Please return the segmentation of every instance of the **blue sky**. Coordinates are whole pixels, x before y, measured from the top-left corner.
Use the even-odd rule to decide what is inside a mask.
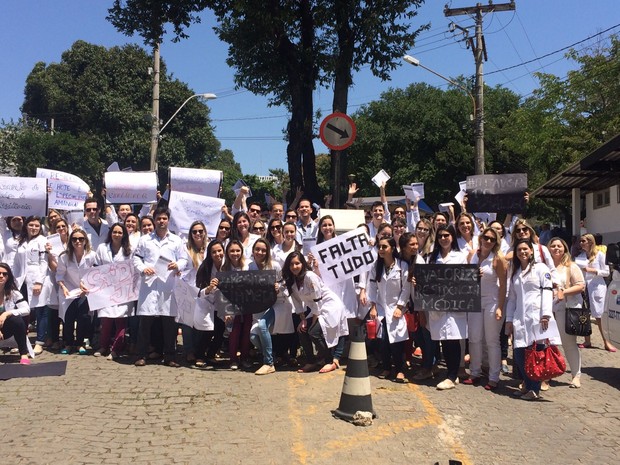
[[[281,136],[287,120],[286,108],[268,107],[266,98],[255,96],[243,89],[234,91],[233,70],[226,65],[227,45],[219,41],[212,29],[214,21],[210,13],[205,13],[201,24],[193,25],[188,31],[190,38],[175,44],[168,39],[163,43],[161,52],[169,70],[177,78],[187,83],[196,93],[210,92],[218,94],[218,99],[208,102],[218,138],[224,148],[232,149],[245,174],[265,175],[270,168],[286,168],[286,144]],[[117,32],[105,18],[112,1],[92,0],[2,0],[0,20],[0,120],[19,119],[26,77],[38,61],[49,63],[60,61],[61,54],[79,39],[108,47],[130,43],[142,44],[140,37],[127,37]],[[516,12],[504,12],[487,15],[484,22],[484,31],[489,60],[484,64],[484,72],[488,73],[525,62],[565,47],[609,28],[620,24],[620,11],[617,0],[580,1],[576,0],[516,0]],[[417,45],[407,53],[418,58],[426,66],[446,76],[472,75],[475,71],[472,53],[448,29],[452,20],[464,28],[473,25],[473,20],[464,16],[446,18],[442,11],[447,2],[452,8],[475,5],[477,1],[457,0],[448,1],[426,0],[413,24],[431,23],[431,29],[421,34]],[[360,106],[380,98],[381,93],[391,88],[401,88],[415,82],[424,82],[441,87],[446,87],[445,81],[422,69],[404,63],[392,73],[392,81],[382,82],[365,69],[355,76],[349,99],[349,114],[354,113]],[[539,71],[552,73],[563,78],[576,64],[563,58],[562,52],[526,65],[487,75],[484,80],[491,86],[502,84],[525,97],[539,84],[532,73]],[[315,98],[315,109],[320,109],[325,117],[331,112],[331,89],[318,89]],[[315,144],[316,153],[327,153],[327,148],[318,139]],[[575,47],[579,49],[595,43],[596,38]],[[620,32],[620,26],[598,37],[608,37],[612,32]],[[171,115],[160,115],[164,122]]]

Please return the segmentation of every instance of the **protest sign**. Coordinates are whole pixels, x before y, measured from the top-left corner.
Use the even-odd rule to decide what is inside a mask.
[[[481,312],[479,265],[415,264],[414,275],[416,281],[414,301],[414,308],[418,311],[465,312]]]
[[[81,280],[89,291],[87,297],[89,305],[91,311],[115,305],[124,304],[138,299],[140,280],[140,275],[135,268],[130,260],[128,261],[116,262],[91,268],[82,275]]]
[[[242,271],[220,272],[216,275],[219,281],[218,288],[221,292],[216,294],[216,310],[225,314],[246,314],[259,313],[265,311],[274,305],[277,298],[277,294],[275,290],[275,285],[277,277],[275,270],[264,270],[260,271]]]
[[[328,215],[333,218],[335,229],[338,233],[351,231],[359,227],[359,225],[365,223],[364,211],[360,209],[332,209],[320,208],[320,216],[323,217]]]
[[[318,262],[320,273],[322,278],[328,286],[355,276],[363,272],[371,269],[376,260],[376,254],[374,249],[370,246],[368,237],[364,227],[360,227],[352,231],[338,236],[314,246],[311,250],[314,257]]]
[[[87,197],[90,190],[88,184],[78,177],[74,175],[60,171],[42,168],[37,168],[36,177],[48,179],[48,208],[53,208],[63,210],[74,210],[83,208],[84,201]]]
[[[194,322],[194,313],[198,292],[198,288],[185,281],[182,279],[175,280],[173,295],[177,306],[177,314],[176,321],[181,324],[184,324],[191,327]]]
[[[106,191],[106,198],[109,203],[116,204],[120,204],[124,203],[131,204],[142,204],[156,200],[157,188],[157,177],[155,171],[141,172],[134,172],[120,171],[118,172],[106,172],[104,176]]]
[[[173,190],[170,196],[169,207],[172,213],[170,220],[170,229],[178,233],[189,233],[189,228],[194,221],[202,221],[205,225],[207,229],[207,233],[209,237],[215,237],[221,217],[221,209],[225,202],[224,199],[175,191]]]
[[[198,169],[192,168],[170,167],[170,185],[172,191],[190,193],[198,195],[213,197],[218,197],[223,177],[223,172],[218,170]]]
[[[10,177],[0,176],[0,215],[5,217],[10,216],[22,216],[27,217],[35,215],[38,216],[45,216],[47,212],[46,206],[47,194],[47,180],[40,178],[32,178]]]
[[[527,190],[527,174],[522,173],[516,174],[475,175],[467,177],[467,211],[507,213],[523,213],[526,206],[524,195]]]
[[[383,183],[387,183],[387,181],[391,178],[384,169],[382,169],[370,180],[378,186],[376,187],[381,187]]]

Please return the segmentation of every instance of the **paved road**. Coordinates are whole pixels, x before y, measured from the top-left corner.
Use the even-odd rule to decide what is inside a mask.
[[[569,389],[570,373],[558,378],[540,402],[525,402],[509,396],[517,383],[506,377],[501,389],[492,394],[479,387],[461,385],[451,391],[436,391],[434,383],[401,385],[371,377],[372,398],[378,417],[370,428],[357,427],[332,417],[330,411],[338,407],[345,370],[321,375],[282,371],[263,377],[223,369],[206,371],[150,365],[142,368],[88,356],[44,354],[35,361],[69,360],[66,376],[0,381],[0,417],[3,421],[0,436],[0,456],[6,464],[176,464],[387,464],[447,464],[449,459],[459,459],[465,464],[616,464],[620,450],[620,353],[612,354],[600,349],[583,350],[582,389]],[[601,348],[600,336],[595,334],[592,341]]]

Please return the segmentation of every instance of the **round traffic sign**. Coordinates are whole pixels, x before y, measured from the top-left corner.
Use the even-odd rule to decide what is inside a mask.
[[[333,150],[343,150],[351,146],[355,139],[356,135],[356,128],[354,122],[348,115],[339,112],[335,112],[325,118],[321,124],[320,129],[320,137],[324,144],[329,148]]]

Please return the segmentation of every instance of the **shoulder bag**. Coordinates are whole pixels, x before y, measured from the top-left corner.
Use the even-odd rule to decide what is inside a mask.
[[[566,371],[566,363],[564,358],[557,347],[549,344],[549,340],[547,340],[544,349],[540,351],[536,350],[536,340],[533,345],[525,349],[525,372],[528,378],[535,381],[540,381],[547,380],[561,376]]]
[[[575,307],[566,307],[565,312],[565,330],[566,334],[578,336],[589,336],[592,334],[591,319],[590,321],[591,315],[589,307],[589,301],[588,297],[584,291],[582,291],[582,295],[583,303],[581,308]],[[570,284],[570,266],[567,269],[567,288]]]

